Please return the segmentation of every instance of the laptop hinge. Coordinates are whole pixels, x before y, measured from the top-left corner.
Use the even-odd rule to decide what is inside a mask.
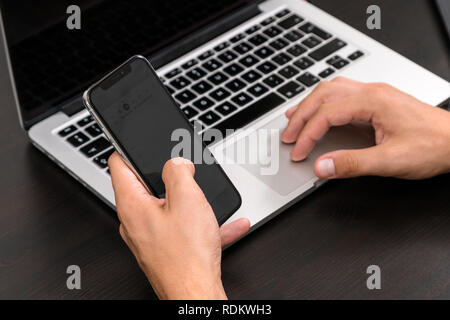
[[[261,13],[261,12],[257,4],[262,1],[257,1],[245,5],[228,14],[223,18],[216,20],[205,27],[189,35],[173,44],[150,56],[149,59],[154,67],[157,69],[209,41],[228,31]]]

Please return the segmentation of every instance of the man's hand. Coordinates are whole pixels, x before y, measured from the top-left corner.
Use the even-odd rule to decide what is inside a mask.
[[[164,299],[227,299],[221,281],[221,247],[232,243],[248,232],[251,223],[246,219],[240,219],[219,229],[215,216],[202,191],[194,180],[194,165],[190,162],[180,158],[168,161],[164,167],[162,176],[166,189],[166,199],[157,199],[150,194],[118,154],[114,153],[109,160],[118,216],[121,222],[120,234],[135,256],[140,266],[145,273],[159,298]]]
[[[320,178],[344,178],[367,175],[389,176],[410,179],[420,179],[450,172],[450,113],[441,109],[430,106],[386,84],[366,84],[343,78],[337,78],[329,82],[323,82],[297,106],[287,111],[286,115],[289,119],[289,123],[282,135],[282,142],[295,144],[290,157],[295,161],[304,160],[315,146],[316,142],[324,136],[331,126],[341,126],[354,121],[361,121],[371,124],[376,134],[376,146],[361,150],[340,150],[323,155],[315,162],[315,173]]]

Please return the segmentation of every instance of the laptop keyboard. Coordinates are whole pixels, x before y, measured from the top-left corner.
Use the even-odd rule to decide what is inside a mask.
[[[204,127],[204,132],[211,129],[218,129],[224,136],[227,129],[239,129],[317,84],[364,55],[359,49],[346,58],[336,54],[339,50],[347,46],[346,42],[336,37],[286,8],[207,51],[162,75],[161,79],[191,123],[198,120]],[[70,125],[59,131],[59,135],[102,169],[107,168],[107,159],[114,150],[92,117],[88,116],[75,123]],[[321,61],[326,61],[326,67],[316,75],[307,70]],[[208,144],[216,141],[204,141]]]

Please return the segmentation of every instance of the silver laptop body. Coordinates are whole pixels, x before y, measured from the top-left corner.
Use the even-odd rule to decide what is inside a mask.
[[[286,125],[285,111],[300,102],[321,80],[331,80],[338,75],[365,82],[386,82],[432,105],[437,105],[448,98],[450,91],[449,83],[419,66],[309,3],[296,0],[267,0],[256,4],[260,12],[239,25],[158,68],[158,73],[173,93],[182,108],[190,107],[185,114],[192,119],[212,123],[209,128],[220,126],[221,122],[243,124],[242,130],[209,146],[216,156],[227,155],[222,166],[242,196],[242,206],[229,220],[245,217],[250,219],[253,230],[323,184],[313,173],[313,165],[316,158],[325,152],[342,148],[357,148],[369,146],[374,140],[367,134],[350,126],[333,129],[318,145],[306,161],[299,163],[290,162],[289,155],[292,146],[279,144],[276,154],[271,154],[271,163],[243,163],[230,156],[239,144],[245,148],[239,152],[256,155],[259,151],[257,141],[248,137],[262,129],[268,132],[280,132]],[[114,209],[114,194],[105,160],[112,151],[111,147],[93,143],[103,136],[96,129],[86,109],[69,116],[64,111],[56,111],[27,128],[29,139],[36,147],[106,203]],[[240,121],[240,114],[248,108],[260,107],[261,101],[267,110],[261,115],[256,112],[246,112],[246,118],[250,114],[256,117]],[[195,68],[199,68],[207,73],[196,80],[196,73],[189,73]],[[198,87],[202,80],[212,87],[203,93],[204,87]],[[239,79],[246,87],[240,88],[230,82]],[[219,72],[228,77],[226,81],[213,77]],[[15,69],[10,65],[11,76],[14,85]],[[20,98],[16,91],[16,101],[20,115]],[[274,143],[272,135],[266,138],[268,145]],[[243,71],[228,68],[236,63]],[[244,59],[250,57],[256,58],[257,62]],[[190,97],[186,90],[195,94],[195,98]],[[254,70],[257,75],[246,74]],[[224,88],[226,92],[214,92]],[[225,56],[229,50],[233,55]],[[219,115],[219,120],[215,119],[214,114]],[[232,109],[224,105],[226,101]],[[260,50],[266,47],[269,51]]]

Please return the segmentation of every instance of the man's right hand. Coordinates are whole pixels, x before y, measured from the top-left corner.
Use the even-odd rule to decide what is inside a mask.
[[[315,172],[318,177],[326,179],[344,178],[367,175],[389,176],[407,179],[422,179],[445,173],[450,172],[450,113],[446,111],[426,104],[386,84],[366,84],[339,77],[329,82],[323,82],[297,106],[287,111],[286,115],[289,119],[289,123],[282,135],[282,141],[286,143],[296,143],[290,155],[293,161],[302,161],[309,155],[318,140],[322,138],[331,126],[341,126],[354,121],[361,121],[371,124],[376,134],[376,146],[360,150],[339,150],[322,155],[315,163]]]

